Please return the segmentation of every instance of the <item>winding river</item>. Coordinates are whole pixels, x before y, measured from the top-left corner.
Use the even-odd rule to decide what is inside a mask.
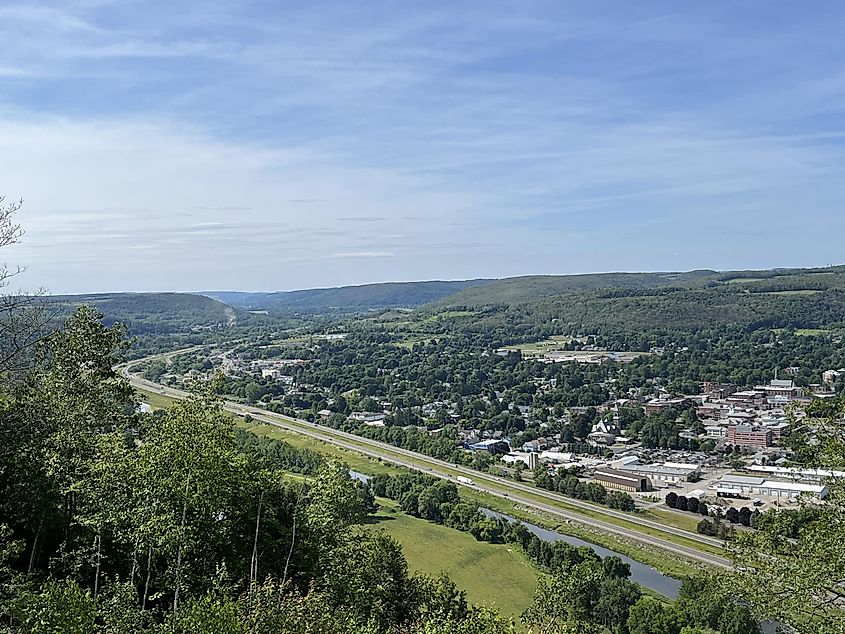
[[[550,530],[541,527],[483,507],[482,510],[488,517],[503,518],[509,521],[518,521],[522,524],[533,534],[544,541],[551,542],[563,541],[576,547],[589,547],[601,557],[616,556],[629,565],[631,570],[631,580],[643,586],[672,599],[677,598],[680,587],[680,581],[671,577],[664,575],[655,569],[639,562],[625,555],[591,543],[581,539]]]

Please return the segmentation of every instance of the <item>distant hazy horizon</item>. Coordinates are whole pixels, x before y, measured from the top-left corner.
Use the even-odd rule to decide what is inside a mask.
[[[6,40],[0,63],[1,195],[26,201],[18,219],[27,231],[23,243],[5,250],[0,259],[30,269],[16,283],[56,293],[159,290],[316,288],[397,280],[462,279],[603,271],[646,271],[824,266],[842,259],[845,188],[845,43],[841,3],[820,1],[809,11],[795,3],[554,2],[496,3],[263,3],[190,0],[176,4],[55,1],[6,3],[0,9]]]

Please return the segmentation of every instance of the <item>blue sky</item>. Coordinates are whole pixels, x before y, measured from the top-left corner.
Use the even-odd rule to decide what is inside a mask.
[[[0,4],[4,41],[0,62],[0,193],[26,201],[19,218],[27,232],[23,243],[6,249],[2,259],[29,267],[20,283],[56,292],[223,289],[272,290],[396,280],[471,278],[546,273],[827,265],[842,262],[845,231],[845,9],[839,2],[560,2],[265,2],[65,0]]]

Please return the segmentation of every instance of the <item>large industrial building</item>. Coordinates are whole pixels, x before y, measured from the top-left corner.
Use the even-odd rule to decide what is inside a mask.
[[[733,495],[744,494],[766,496],[778,498],[796,499],[803,494],[812,495],[819,499],[825,499],[828,494],[828,487],[821,484],[812,484],[771,480],[760,477],[745,476],[728,474],[724,476],[716,483],[715,488],[717,495]]]
[[[687,481],[691,475],[696,474],[700,469],[700,465],[692,464],[668,462],[661,464],[641,464],[636,456],[627,456],[609,463],[609,467],[634,475],[648,478],[652,481],[657,480],[671,483]]]
[[[648,478],[636,475],[628,472],[605,468],[595,470],[594,479],[608,488],[616,489],[631,492],[651,491],[651,483]]]

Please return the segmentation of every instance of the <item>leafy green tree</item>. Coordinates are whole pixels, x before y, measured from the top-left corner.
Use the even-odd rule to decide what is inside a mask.
[[[24,631],[51,634],[91,634],[95,633],[96,604],[90,592],[81,588],[74,580],[48,580],[41,587],[31,591],[25,591],[13,601],[10,611],[15,621],[20,623]]]
[[[757,530],[738,533],[729,545],[729,553],[735,564],[735,573],[728,581],[728,589],[752,604],[757,613],[786,623],[800,633],[837,634],[845,631],[845,615],[832,599],[840,592],[845,566],[845,542],[842,538],[843,518],[845,514],[845,490],[841,481],[833,480],[829,482],[829,496],[826,504],[816,507],[808,500],[801,500],[802,508],[812,509],[805,522],[793,535],[793,514],[785,510],[771,510],[757,520]],[[819,439],[817,466],[841,470],[845,465],[845,428],[841,423],[845,410],[845,401],[839,400],[808,408],[806,422]]]
[[[612,576],[601,580],[600,597],[593,612],[593,616],[596,621],[613,632],[622,633],[626,631],[627,624],[630,608],[641,598],[641,593],[638,587],[621,576]]]
[[[577,632],[585,634],[600,634],[602,627],[593,622],[593,611],[600,598],[602,576],[600,568],[593,562],[586,562],[565,570],[561,569],[551,578],[541,578],[535,593],[533,605],[526,610],[522,617],[523,622],[541,634],[553,634],[567,632]]]
[[[679,634],[680,626],[677,615],[672,606],[651,597],[642,597],[630,609],[627,625],[630,634]]]

